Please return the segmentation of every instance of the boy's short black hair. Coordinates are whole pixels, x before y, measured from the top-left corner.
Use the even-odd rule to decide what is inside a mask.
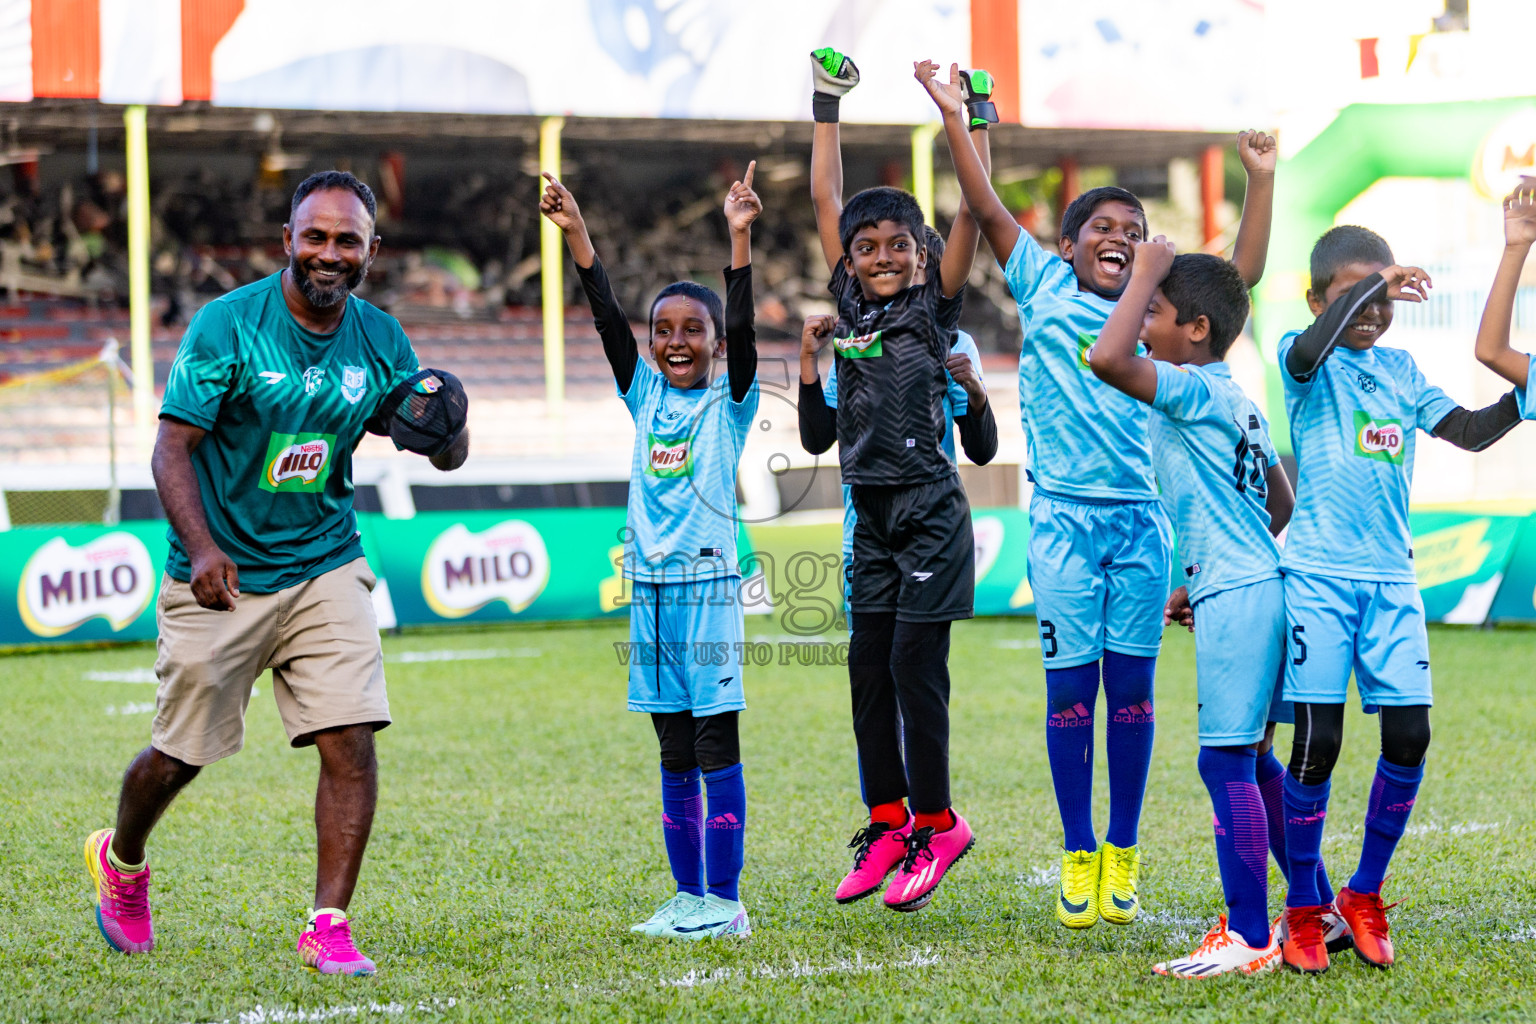
[[[927,249],[927,261],[929,267],[936,267],[942,260],[946,246],[945,239],[933,226],[924,224],[924,243]]]
[[[1388,266],[1395,264],[1395,260],[1389,245],[1381,236],[1367,228],[1351,225],[1341,225],[1326,231],[1315,244],[1310,257],[1311,290],[1319,297],[1327,290],[1339,269],[1354,263],[1378,263]]]
[[[717,341],[725,336],[722,300],[716,292],[709,288],[696,282],[683,280],[675,282],[664,287],[653,300],[648,321],[654,330],[655,308],[666,298],[679,295],[697,301],[703,305],[712,320]]]
[[[1143,232],[1147,230],[1146,214],[1141,202],[1132,192],[1116,186],[1102,186],[1084,192],[1071,201],[1064,212],[1059,237],[1068,239],[1076,244],[1079,233],[1101,203],[1112,201],[1123,203],[1137,210],[1141,216]]]
[[[915,240],[922,244],[924,237],[925,220],[920,204],[911,193],[892,187],[877,187],[861,191],[851,198],[841,212],[839,224],[840,239],[845,255],[849,252],[852,240],[859,230],[876,226],[883,221],[892,221],[907,228]]]
[[[1250,304],[1247,285],[1233,263],[1214,255],[1202,253],[1189,253],[1176,256],[1168,273],[1160,285],[1163,295],[1176,311],[1176,323],[1183,325],[1203,315],[1211,325],[1207,343],[1211,354],[1218,359],[1224,358],[1248,318]]]
[[[372,222],[377,222],[377,206],[374,194],[366,184],[349,172],[336,170],[315,172],[303,180],[296,189],[290,204],[290,222],[303,200],[315,191],[334,190],[351,191],[363,204]]]

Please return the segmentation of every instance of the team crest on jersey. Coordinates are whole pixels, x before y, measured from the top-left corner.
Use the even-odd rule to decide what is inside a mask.
[[[343,366],[341,389],[343,396],[349,404],[356,404],[363,396],[366,390],[366,371],[365,367],[349,366]]]
[[[693,469],[692,456],[692,437],[664,438],[649,433],[647,460],[645,472],[652,476],[664,478],[691,477]]]
[[[335,446],[335,434],[273,434],[270,440],[262,478],[259,483],[261,489],[275,493],[304,492],[318,492],[323,490],[331,469],[331,459]]]
[[[1356,454],[1362,457],[1400,465],[1404,460],[1405,437],[1402,422],[1396,419],[1377,419],[1362,411],[1356,411],[1354,415],[1356,434]]]
[[[1362,392],[1367,393],[1373,393],[1377,391],[1378,385],[1376,378],[1371,374],[1364,372],[1360,372],[1357,377],[1357,383]]]
[[[843,338],[833,338],[833,345],[836,353],[846,358],[873,358],[883,355],[882,331],[878,330],[873,333]]]
[[[304,371],[303,380],[306,397],[312,397],[320,390],[325,374],[325,370],[319,367],[311,366]]]

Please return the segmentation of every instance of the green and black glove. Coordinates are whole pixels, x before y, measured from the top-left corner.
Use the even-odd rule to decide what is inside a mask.
[[[976,69],[960,71],[962,93],[969,117],[969,130],[986,129],[991,125],[999,122],[999,118],[995,105],[989,100],[995,87],[995,80],[991,74],[985,70]]]
[[[839,108],[841,97],[858,84],[860,78],[858,69],[851,59],[829,46],[814,51],[810,54],[813,70],[813,116],[815,121],[825,123],[837,123],[839,119]]]

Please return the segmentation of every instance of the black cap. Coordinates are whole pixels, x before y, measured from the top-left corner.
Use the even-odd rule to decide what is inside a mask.
[[[397,447],[431,457],[445,452],[461,434],[466,424],[468,400],[462,384],[456,376],[443,370],[422,368],[392,389],[365,426],[369,432],[390,437]]]

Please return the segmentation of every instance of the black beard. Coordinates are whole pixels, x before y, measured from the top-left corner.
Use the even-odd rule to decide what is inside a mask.
[[[316,307],[322,309],[329,309],[344,301],[350,293],[362,284],[371,263],[371,258],[364,261],[353,273],[346,276],[344,280],[328,288],[322,288],[314,281],[300,263],[296,255],[291,255],[290,260],[290,272],[293,280],[306,300]]]

